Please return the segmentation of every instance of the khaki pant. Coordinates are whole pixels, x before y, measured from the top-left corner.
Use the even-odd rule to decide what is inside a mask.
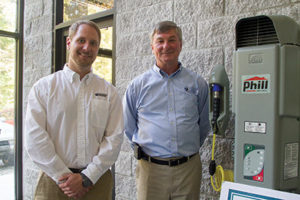
[[[38,182],[38,183],[36,188],[34,200],[71,200],[72,198],[67,197],[61,190],[57,184],[48,176],[43,172],[42,171],[39,177]],[[107,172],[103,174],[90,191],[86,193],[86,195],[82,198],[79,200],[111,200],[112,198],[112,191],[113,183],[112,174],[110,170],[107,171]]]
[[[193,157],[187,162],[183,164],[174,167],[170,167],[166,165],[161,165],[153,163],[143,160],[138,160],[138,165],[136,170],[137,180],[137,184],[138,200],[199,200],[200,187],[201,183],[202,173],[202,166],[199,154],[198,154]]]

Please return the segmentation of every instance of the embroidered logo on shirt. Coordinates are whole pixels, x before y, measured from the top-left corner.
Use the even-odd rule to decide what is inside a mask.
[[[107,97],[107,94],[101,93],[95,93],[95,96],[98,97]]]
[[[184,87],[185,92],[189,93],[190,94],[198,95],[198,89],[197,89],[193,87]]]

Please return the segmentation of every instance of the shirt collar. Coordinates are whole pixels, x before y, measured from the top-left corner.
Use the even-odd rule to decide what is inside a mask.
[[[69,68],[67,64],[65,64],[63,70],[68,80],[72,83],[77,79],[78,81],[80,78],[79,74],[78,74]],[[87,74],[83,77],[82,81],[87,85],[91,82],[93,75],[92,69],[91,72]]]
[[[179,61],[178,64],[179,66],[178,70],[169,76],[168,75],[167,73],[162,70],[155,64],[154,64],[153,68],[154,72],[155,72],[161,76],[162,77],[172,77],[179,73],[182,69],[182,65]]]

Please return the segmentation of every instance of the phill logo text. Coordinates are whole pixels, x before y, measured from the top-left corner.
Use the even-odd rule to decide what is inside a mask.
[[[270,75],[268,74],[264,74],[266,75],[252,75],[242,76],[242,93],[256,93],[254,94],[261,93],[270,93]]]

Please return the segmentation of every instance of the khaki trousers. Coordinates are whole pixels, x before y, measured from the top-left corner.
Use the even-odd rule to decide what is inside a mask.
[[[199,200],[200,187],[201,183],[202,173],[202,165],[200,159],[200,155],[198,154],[191,158],[188,162],[174,167],[170,167],[166,165],[161,165],[153,163],[143,160],[139,160],[138,163],[137,170],[136,168],[138,200]]]
[[[73,198],[70,198],[64,194],[55,182],[48,176],[43,172],[41,172],[39,177],[38,182],[35,193],[34,200],[70,200]],[[113,183],[112,174],[110,170],[109,170],[103,174],[90,191],[86,193],[86,195],[82,198],[79,200],[111,200],[112,198],[112,191]]]

